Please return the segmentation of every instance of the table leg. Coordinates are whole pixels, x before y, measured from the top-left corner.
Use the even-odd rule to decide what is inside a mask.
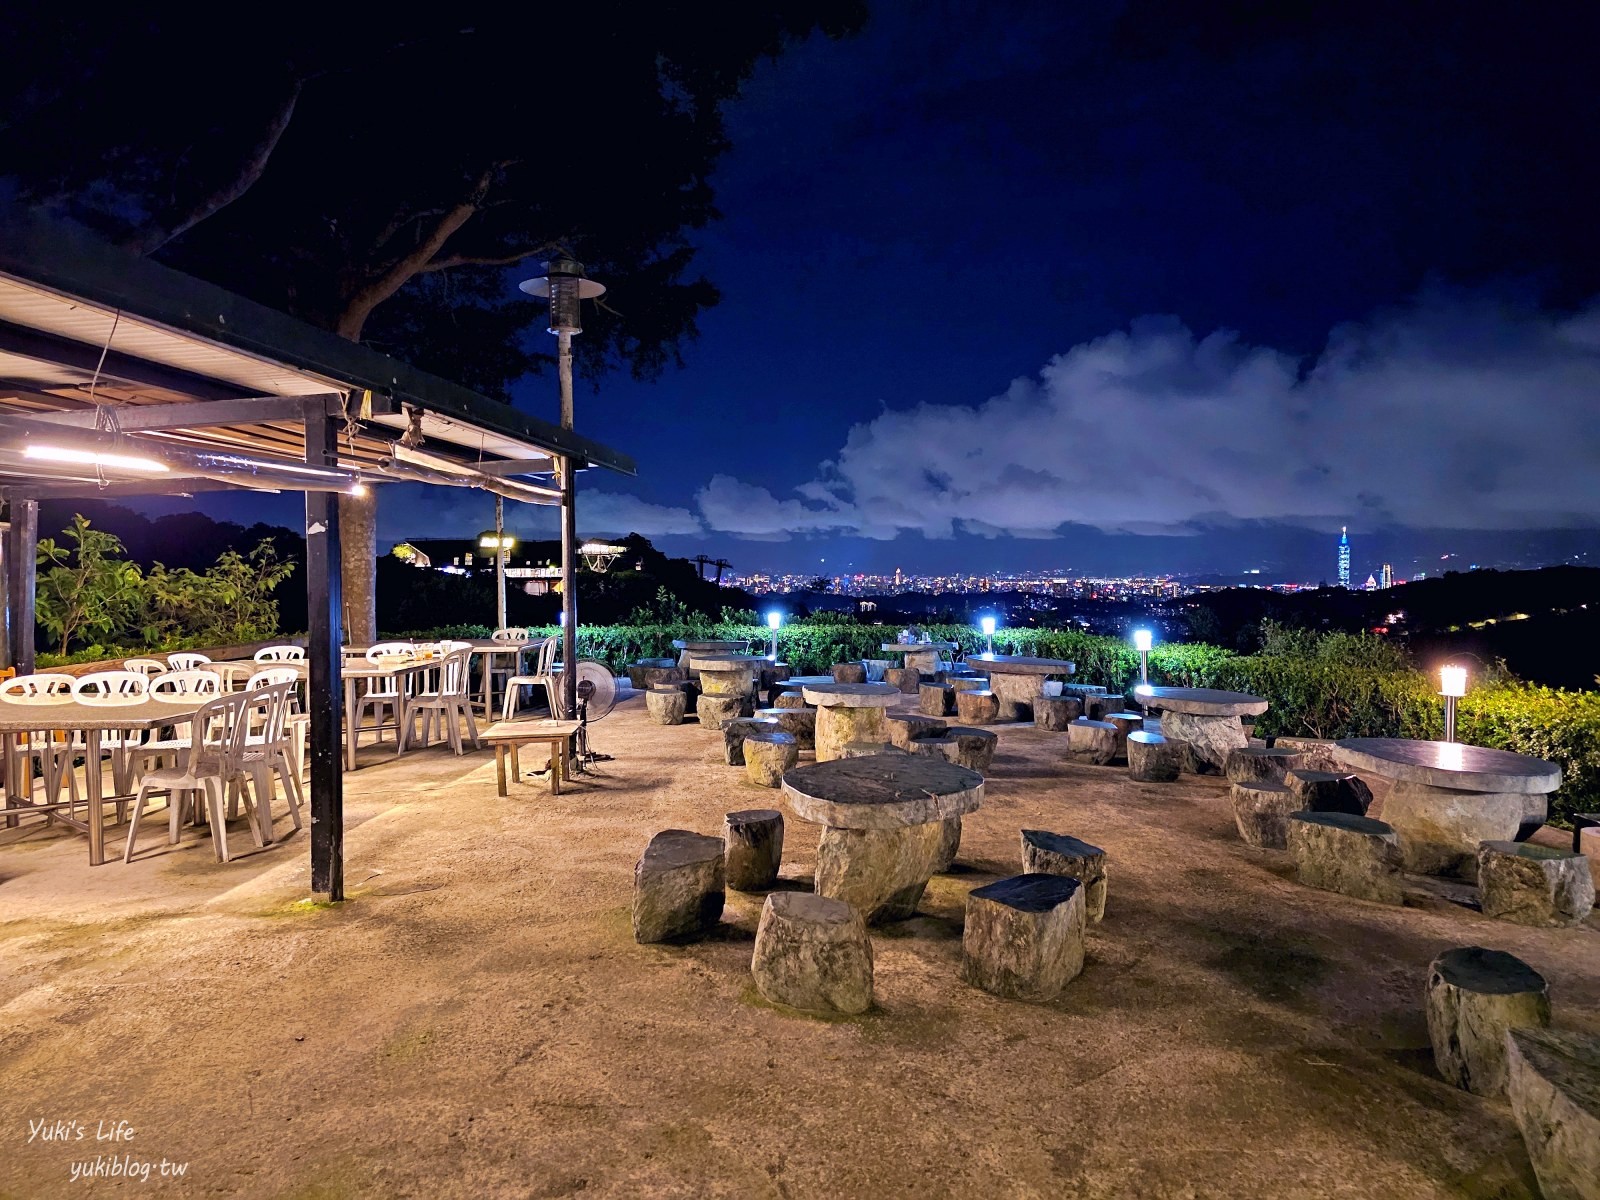
[[[559,796],[561,792],[561,784],[566,767],[568,740],[564,738],[558,740],[552,748],[551,763],[551,778],[552,796]]]
[[[19,816],[12,810],[18,806],[21,798],[21,784],[23,773],[19,762],[25,762],[29,759],[23,749],[23,734],[6,734],[5,739],[5,779],[6,827],[17,827],[20,823]]]
[[[89,729],[85,731],[86,756],[85,769],[90,865],[104,865],[104,851],[103,805],[100,759],[101,730]],[[68,771],[72,770],[70,760],[65,764]]]
[[[502,798],[508,795],[506,766],[507,746],[503,743],[496,743],[495,748],[497,788],[497,795]]]
[[[351,677],[343,680],[344,686],[345,719],[344,738],[345,762],[347,771],[354,771],[356,767],[356,746],[357,738],[356,715],[357,711],[356,680]]]

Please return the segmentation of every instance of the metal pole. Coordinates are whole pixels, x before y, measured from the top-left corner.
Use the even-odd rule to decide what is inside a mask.
[[[559,331],[558,336],[558,372],[561,400],[560,421],[562,429],[569,430],[574,429],[573,395],[573,377],[572,334],[567,331]]]
[[[496,571],[497,599],[497,629],[507,628],[507,609],[504,538],[504,498],[497,495],[495,499]]]
[[[333,902],[343,900],[343,809],[341,732],[343,703],[341,628],[342,592],[338,498],[329,492],[306,492],[308,626],[308,673],[307,702],[309,713],[311,843],[311,891]],[[328,415],[323,398],[307,402],[305,424],[306,462],[311,466],[334,465],[337,461],[338,419]]]
[[[7,532],[6,561],[10,662],[19,676],[33,673],[35,664],[35,627],[36,565],[38,534],[38,500],[12,498],[10,526]]]
[[[1145,650],[1140,650],[1141,666],[1141,686],[1148,686],[1148,656],[1149,652]]]
[[[1457,697],[1450,695],[1444,695],[1444,714],[1445,728],[1444,741],[1452,743],[1456,741],[1457,707]]]
[[[562,649],[563,665],[562,692],[567,719],[575,719],[577,715],[577,575],[576,564],[578,547],[575,514],[575,471],[571,455],[564,455],[560,461],[559,483],[562,496],[561,526],[564,624]],[[560,389],[560,419],[563,430],[572,430],[574,426],[572,353],[571,332],[561,330],[558,334],[558,370]]]

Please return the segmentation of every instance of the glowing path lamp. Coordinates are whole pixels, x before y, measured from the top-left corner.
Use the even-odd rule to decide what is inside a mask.
[[[1445,742],[1452,743],[1456,742],[1457,706],[1458,700],[1466,694],[1467,670],[1463,667],[1450,665],[1440,669],[1440,694],[1444,699]]]
[[[1149,691],[1148,668],[1148,657],[1153,644],[1153,632],[1148,629],[1138,629],[1133,632],[1133,643],[1140,656],[1140,680],[1139,691]]]
[[[980,628],[986,638],[987,644],[986,652],[989,657],[993,657],[994,651],[993,637],[996,629],[996,618],[992,615],[985,615],[980,620]]]
[[[775,664],[778,657],[778,631],[782,622],[782,614],[776,611],[768,612],[766,620],[768,627],[771,632],[770,653],[769,657]]]

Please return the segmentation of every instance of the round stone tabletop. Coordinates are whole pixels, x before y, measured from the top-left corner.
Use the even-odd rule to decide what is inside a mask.
[[[994,674],[1050,675],[1057,674],[1069,675],[1075,673],[1075,664],[1071,661],[1023,656],[1003,655],[967,655],[964,660],[966,665],[979,672]]]
[[[748,646],[747,640],[714,640],[674,639],[671,644],[675,649],[692,651],[711,652],[742,651]]]
[[[1447,742],[1393,738],[1354,738],[1336,741],[1333,754],[1340,765],[1348,769],[1373,773],[1396,781],[1466,791],[1523,794],[1544,794],[1559,788],[1563,774],[1558,764],[1506,751]]]
[[[880,645],[880,650],[884,652],[925,652],[954,651],[960,648],[956,643],[944,641],[935,641],[931,642],[885,643]]]
[[[940,759],[887,754],[801,765],[784,774],[782,788],[798,817],[833,828],[864,829],[890,829],[936,821],[970,812],[981,806],[985,787],[982,774]]]
[[[820,707],[890,707],[901,695],[899,689],[885,683],[837,683],[831,682],[802,685],[802,694],[807,703]]]
[[[752,668],[758,664],[765,665],[770,661],[762,656],[726,653],[691,653],[689,665],[691,670],[725,671],[744,668]]]
[[[834,682],[831,675],[808,675],[804,676],[792,676],[782,682],[785,687],[796,688],[802,688],[806,686],[830,685]]]
[[[1199,716],[1233,716],[1258,715],[1266,712],[1269,706],[1268,700],[1248,694],[1207,688],[1154,687],[1138,689],[1139,700],[1147,707],[1160,710]]]

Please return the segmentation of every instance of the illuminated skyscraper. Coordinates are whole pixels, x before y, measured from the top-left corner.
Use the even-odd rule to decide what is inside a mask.
[[[1350,548],[1347,532],[1347,527],[1342,527],[1338,551],[1338,578],[1339,586],[1348,589],[1351,583],[1351,561]]]
[[[1380,580],[1382,588],[1387,589],[1393,586],[1393,571],[1392,564],[1384,563],[1381,568]]]

